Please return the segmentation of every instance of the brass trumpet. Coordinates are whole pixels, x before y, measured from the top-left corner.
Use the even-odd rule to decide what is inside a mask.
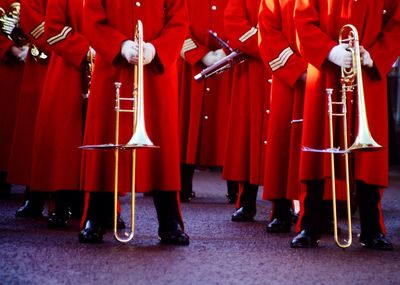
[[[135,184],[136,178],[135,174],[136,170],[136,148],[156,148],[147,134],[145,126],[144,113],[144,99],[143,76],[143,48],[144,44],[143,37],[143,29],[142,22],[139,20],[136,27],[135,40],[138,45],[138,63],[134,67],[134,80],[133,97],[121,97],[120,94],[121,83],[116,81],[115,86],[116,93],[115,106],[115,143],[113,144],[90,145],[82,146],[81,149],[113,149],[115,157],[114,174],[114,237],[120,242],[126,243],[133,239],[134,235],[135,211]],[[119,161],[119,151],[132,149],[132,169],[131,192],[131,228],[129,232],[124,232],[122,237],[120,235],[117,228],[118,191]],[[133,113],[133,126],[134,132],[129,142],[121,145],[119,137],[120,119],[120,113]],[[122,109],[120,105],[121,101],[129,101],[133,102],[132,109]]]
[[[329,149],[320,150],[307,147],[303,147],[303,151],[330,153],[331,159],[332,201],[333,205],[334,233],[335,242],[340,248],[344,249],[350,246],[352,242],[351,207],[350,202],[350,186],[349,153],[356,151],[367,151],[378,150],[382,148],[372,137],[369,130],[365,104],[361,67],[361,62],[359,40],[357,29],[352,25],[349,24],[342,27],[339,34],[339,43],[348,45],[347,49],[352,53],[353,62],[351,68],[341,68],[341,100],[336,102],[332,101],[333,89],[327,87],[326,92],[328,99],[329,131],[330,145]],[[336,200],[335,166],[334,155],[339,154],[344,155],[347,214],[348,234],[347,239],[343,243],[339,240],[338,233],[338,226]],[[358,130],[356,138],[352,146],[348,147],[347,132],[347,108],[346,103],[347,93],[353,93],[356,87],[357,93],[357,114]],[[334,143],[333,116],[342,117],[343,125],[343,150],[340,150],[340,147],[334,147]],[[333,110],[334,105],[341,107],[341,111],[336,114]],[[343,38],[344,34],[348,37]]]

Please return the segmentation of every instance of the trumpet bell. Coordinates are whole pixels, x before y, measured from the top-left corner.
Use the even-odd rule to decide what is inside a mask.
[[[369,132],[361,132],[356,138],[353,144],[347,149],[350,151],[376,151],[382,149],[383,147],[375,141]]]

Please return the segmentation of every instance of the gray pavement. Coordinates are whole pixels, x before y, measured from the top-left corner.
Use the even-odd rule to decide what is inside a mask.
[[[67,230],[54,230],[46,229],[46,219],[18,219],[14,217],[15,211],[21,203],[23,188],[15,186],[9,199],[0,200],[0,284],[381,284],[400,284],[400,167],[390,169],[390,188],[385,192],[382,205],[389,238],[395,246],[395,252],[382,252],[364,249],[358,244],[356,236],[351,248],[344,251],[335,246],[331,236],[323,236],[319,249],[291,249],[288,245],[293,234],[266,235],[265,230],[266,220],[271,207],[270,203],[259,200],[256,221],[252,223],[234,223],[229,220],[235,206],[227,204],[225,183],[220,179],[220,173],[216,171],[200,171],[195,174],[194,186],[197,196],[191,203],[181,204],[187,231],[191,238],[191,244],[187,247],[175,247],[159,245],[156,234],[157,226],[152,198],[137,195],[135,239],[127,244],[121,244],[114,240],[111,232],[107,233],[103,244],[93,245],[83,245],[78,243],[77,237],[79,221],[74,219]],[[355,237],[359,230],[358,214],[353,219]],[[129,216],[126,210],[129,201],[125,197],[122,202],[125,219]]]

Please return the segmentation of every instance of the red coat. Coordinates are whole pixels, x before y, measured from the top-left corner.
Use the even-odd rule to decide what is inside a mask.
[[[365,0],[311,1],[301,0],[296,2],[295,19],[303,55],[310,63],[308,70],[306,86],[302,145],[315,148],[329,148],[326,97],[325,88],[334,88],[335,95],[340,89],[339,82],[340,68],[327,60],[328,53],[338,42],[339,29],[345,24],[353,24],[358,30],[360,42],[369,52],[374,62],[374,68],[362,68],[366,109],[370,131],[375,140],[385,148],[383,150],[371,152],[358,152],[353,155],[355,160],[354,177],[367,183],[387,187],[388,179],[388,149],[387,96],[386,76],[399,53],[400,47],[400,4],[398,0]],[[330,156],[318,153],[302,152],[300,175],[301,180],[323,179],[330,176]],[[350,145],[354,140],[354,136],[350,140]]]
[[[189,16],[190,32],[183,45],[181,55],[180,86],[179,126],[181,153],[181,162],[183,163],[207,166],[222,166],[225,149],[226,137],[226,125],[230,103],[231,87],[231,72],[228,71],[201,81],[195,81],[193,77],[206,67],[200,60],[210,51],[221,48],[220,44],[208,33],[210,29],[217,33],[220,38],[226,41],[223,26],[223,15],[227,0],[210,0],[206,1],[186,0]]]
[[[156,56],[152,62],[144,67],[144,79],[145,125],[149,136],[158,149],[138,150],[136,162],[137,191],[160,190],[170,190],[177,191],[180,187],[178,133],[178,110],[177,61],[185,36],[188,32],[187,15],[183,0],[152,0],[150,5],[149,1],[100,0],[87,1],[84,10],[85,14],[87,35],[91,44],[96,51],[96,63],[91,85],[91,92],[88,109],[85,137],[85,144],[93,144],[114,143],[115,117],[115,93],[114,82],[118,81],[122,82],[121,96],[126,97],[132,94],[133,82],[133,66],[127,63],[120,53],[121,45],[123,41],[134,38],[135,27],[139,18],[142,22],[143,26],[144,41],[152,43],[156,51]],[[114,151],[107,152],[99,151],[86,151],[83,163],[83,188],[87,191],[113,191],[114,171]],[[132,115],[121,115],[120,141],[126,143],[132,135]],[[120,173],[121,181],[120,188],[124,192],[129,190],[127,186],[131,180],[129,167],[120,167]],[[130,151],[120,154],[121,165],[130,165]]]
[[[265,161],[265,170],[263,199],[298,199],[300,185],[298,177],[302,123],[291,121],[302,119],[303,99],[305,83],[300,78],[307,68],[307,62],[301,57],[297,47],[296,35],[293,18],[295,0],[276,0],[270,1],[262,0],[259,18],[260,44],[260,52],[265,64],[272,72],[271,100]]]
[[[36,120],[42,89],[48,66],[47,62],[40,62],[33,58],[29,51],[25,66],[17,114],[16,126],[15,127],[8,174],[8,180],[15,184],[26,185],[30,183],[34,131]],[[47,0],[26,0],[21,2],[21,11],[20,20],[22,29],[32,43],[37,47],[42,49],[47,46],[44,34],[44,19]]]
[[[51,57],[40,103],[35,132],[32,168],[31,188],[37,190],[53,191],[62,189],[69,190],[79,189],[80,183],[81,150],[77,148],[82,145],[83,138],[82,97],[82,64],[89,49],[88,41],[81,34],[82,9],[83,5],[83,0],[48,0],[45,19],[46,24],[45,33],[47,43],[53,51]]]
[[[225,12],[225,30],[228,36],[231,46],[247,54],[248,58],[245,62],[235,66],[232,83],[232,98],[228,126],[228,133],[225,157],[223,168],[223,177],[228,180],[245,181],[255,184],[262,185],[263,181],[264,154],[265,152],[267,128],[270,98],[270,86],[268,82],[270,75],[263,63],[259,53],[257,29],[258,22],[259,0],[230,0]]]
[[[0,30],[0,112],[1,116],[0,123],[0,171],[8,171],[9,160],[15,123],[20,90],[24,64],[12,55],[9,52],[14,43],[4,35]],[[0,6],[7,12],[10,6],[16,0],[2,0]]]

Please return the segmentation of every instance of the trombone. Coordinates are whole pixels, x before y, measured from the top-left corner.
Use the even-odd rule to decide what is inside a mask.
[[[339,34],[339,44],[348,44],[347,48],[352,54],[353,63],[350,68],[341,67],[341,97],[340,101],[332,101],[333,89],[327,87],[326,92],[328,99],[328,112],[330,149],[319,150],[307,147],[303,147],[303,151],[330,153],[331,165],[332,196],[334,227],[334,238],[335,242],[340,248],[344,249],[350,246],[352,242],[352,231],[351,216],[350,193],[349,153],[356,151],[372,151],[382,149],[382,146],[377,143],[372,137],[369,129],[366,111],[362,77],[361,68],[361,62],[359,40],[357,29],[353,25],[347,24],[342,27]],[[338,236],[338,226],[336,200],[335,165],[334,154],[343,154],[345,167],[345,177],[347,214],[348,234],[347,239],[341,242]],[[347,93],[353,93],[356,87],[358,101],[357,108],[357,113],[358,131],[354,143],[348,148],[347,131],[347,107],[346,105]],[[333,117],[335,116],[342,117],[343,125],[343,150],[334,147],[334,142]],[[338,112],[334,112],[332,107],[337,105],[342,109]]]
[[[85,149],[113,149],[115,158],[114,171],[114,223],[113,227],[114,233],[114,237],[120,242],[126,243],[134,238],[135,209],[136,155],[136,149],[141,148],[157,148],[148,136],[145,128],[144,111],[143,68],[143,48],[144,44],[143,37],[143,26],[141,21],[139,20],[136,27],[135,40],[138,45],[138,62],[134,67],[134,84],[132,97],[122,97],[120,94],[121,82],[115,82],[115,140],[114,144],[87,145],[80,148]],[[121,236],[117,228],[118,210],[118,192],[119,162],[119,151],[132,149],[132,169],[131,192],[131,226],[130,231],[125,231]],[[133,128],[134,132],[130,140],[125,144],[121,144],[119,137],[120,131],[120,113],[133,113]],[[132,109],[121,109],[121,101],[132,101]]]

